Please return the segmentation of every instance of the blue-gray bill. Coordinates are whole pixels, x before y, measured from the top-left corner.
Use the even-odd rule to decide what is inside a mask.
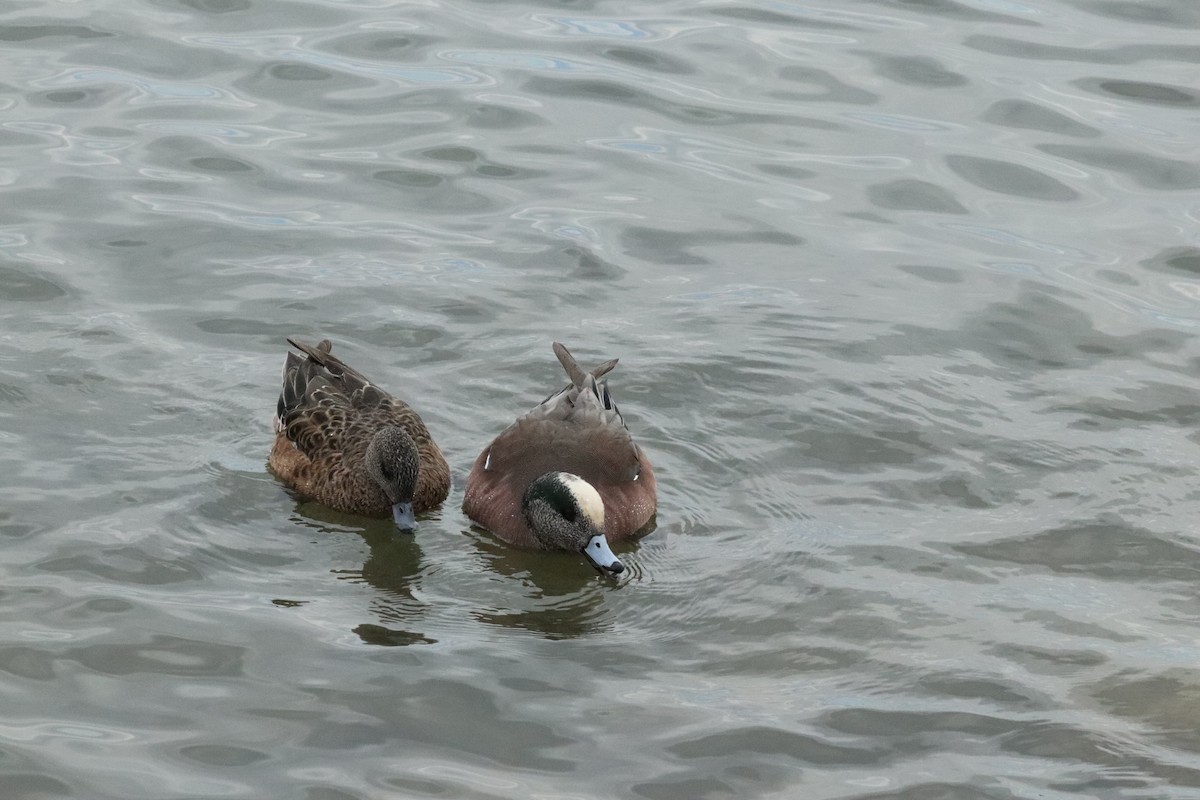
[[[624,571],[624,565],[614,554],[603,534],[596,534],[590,538],[582,552],[591,564],[602,573],[617,575]]]
[[[402,502],[392,505],[393,518],[397,526],[402,532],[409,533],[414,533],[416,526],[415,516],[411,502]]]

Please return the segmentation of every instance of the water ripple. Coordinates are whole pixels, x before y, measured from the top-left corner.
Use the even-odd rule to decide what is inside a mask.
[[[146,104],[199,103],[235,109],[253,108],[255,104],[238,96],[230,90],[194,82],[163,82],[116,69],[76,68],[33,81],[33,85],[41,87],[112,85],[134,88],[137,92],[125,102],[132,106]]]
[[[2,509],[0,782],[9,794],[131,800],[207,797],[578,796],[600,785],[615,797],[1165,797],[1200,785],[1194,758],[1196,515],[1200,269],[1194,120],[1197,11],[1180,2],[940,0],[817,5],[795,2],[579,6],[361,2],[256,3],[250,0],[156,2],[0,11],[5,219],[0,235]],[[459,508],[466,467],[490,438],[564,379],[547,346],[562,339],[587,363],[620,356],[610,384],[660,479],[655,530],[618,548],[629,569],[617,582],[597,575],[578,554],[517,551],[466,522]],[[455,471],[451,498],[411,535],[291,496],[264,469],[286,335],[331,339],[348,361],[419,408]]]

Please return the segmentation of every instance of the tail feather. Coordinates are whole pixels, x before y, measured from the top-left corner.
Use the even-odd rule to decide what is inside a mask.
[[[337,359],[331,356],[332,343],[327,339],[323,339],[314,347],[289,337],[287,340],[292,346],[304,353],[312,360],[323,366],[331,359],[335,362],[340,363]]]
[[[288,342],[309,357],[300,363],[303,372],[311,374],[316,367],[322,368],[327,376],[347,394],[368,386],[372,383],[360,373],[335,356],[331,354],[332,345],[329,339],[323,339],[314,347],[289,337]]]
[[[563,344],[557,342],[553,342],[553,351],[575,387],[582,389],[585,385],[588,374],[597,380],[612,370],[618,363],[619,359],[611,359],[603,363],[587,373],[580,368],[575,359]]]

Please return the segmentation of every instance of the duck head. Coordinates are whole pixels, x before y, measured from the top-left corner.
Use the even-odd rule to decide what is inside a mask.
[[[366,468],[370,476],[383,490],[392,506],[393,518],[397,526],[404,532],[413,532],[416,525],[412,502],[417,483],[420,461],[416,446],[409,434],[399,427],[389,426],[380,429],[371,440],[366,453]]]
[[[602,499],[594,487],[579,476],[564,472],[552,472],[541,475],[530,484],[523,497],[522,509],[534,537],[543,549],[581,552],[600,573],[616,575],[624,571],[624,565],[611,550],[604,533],[604,507]]]

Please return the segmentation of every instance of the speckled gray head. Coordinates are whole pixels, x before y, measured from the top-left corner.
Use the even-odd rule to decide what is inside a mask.
[[[602,499],[594,487],[579,476],[564,471],[543,474],[533,481],[526,491],[522,503],[523,512],[536,541],[544,549],[569,550],[582,553],[595,568],[605,574],[616,575],[624,571],[624,565],[613,553],[604,534],[604,507]]]
[[[392,506],[393,519],[400,530],[409,534],[415,530],[416,524],[412,501],[418,478],[420,465],[419,454],[411,437],[402,428],[390,426],[378,431],[372,439],[365,456],[367,472],[386,494]]]

